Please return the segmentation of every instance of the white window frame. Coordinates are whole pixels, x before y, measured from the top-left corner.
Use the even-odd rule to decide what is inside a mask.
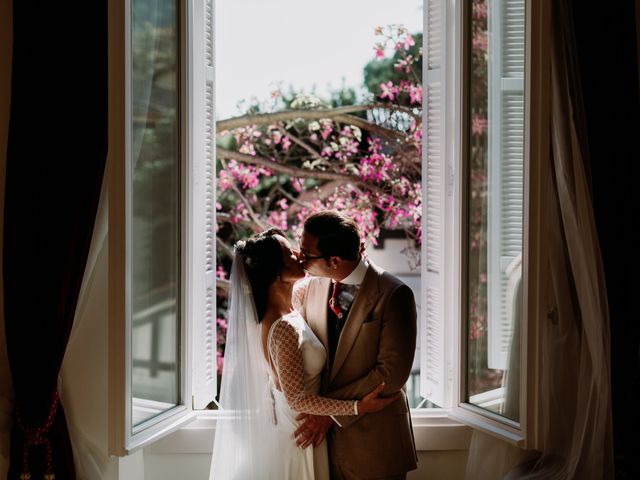
[[[184,199],[183,276],[182,377],[182,404],[144,424],[138,433],[131,435],[127,400],[130,396],[130,361],[126,309],[128,298],[125,286],[127,258],[126,224],[128,137],[125,119],[129,112],[129,8],[131,0],[109,2],[109,351],[109,450],[112,455],[124,456],[178,429],[186,435],[212,433],[218,412],[202,410],[215,390],[215,307],[207,297],[207,289],[215,295],[215,208],[213,197],[215,190],[215,117],[207,105],[207,87],[214,91],[213,0],[189,0],[182,2],[183,106],[182,129],[186,162],[184,192],[191,192]],[[459,449],[468,445],[470,430],[458,421],[527,448],[536,445],[535,421],[537,417],[536,325],[545,314],[542,301],[544,272],[543,189],[548,142],[549,42],[549,0],[526,0],[525,171],[525,211],[523,253],[523,292],[521,419],[519,426],[464,402],[464,378],[463,305],[466,292],[462,285],[463,223],[459,221],[463,206],[464,153],[466,149],[463,108],[467,99],[461,67],[467,53],[463,49],[466,2],[451,0],[425,0],[425,26],[429,2],[438,2],[442,12],[443,52],[441,70],[443,113],[440,126],[443,174],[443,228],[442,285],[442,336],[437,340],[440,348],[439,384],[436,388],[438,409],[411,409],[418,450]],[[426,276],[423,269],[422,326],[425,333],[426,299]],[[425,65],[423,76],[426,95],[428,70]],[[426,348],[421,348],[423,369],[426,364]],[[452,437],[440,435],[444,428],[453,433]],[[424,136],[427,140],[428,121],[424,121]],[[193,428],[184,425],[196,418]]]
[[[193,338],[190,319],[194,310],[193,294],[194,275],[193,248],[188,242],[193,238],[194,212],[190,196],[193,186],[193,144],[191,136],[192,64],[189,60],[192,48],[191,29],[193,13],[190,2],[180,2],[178,21],[180,26],[179,51],[180,66],[181,176],[181,306],[179,314],[179,327],[180,403],[164,412],[158,407],[158,414],[134,427],[132,423],[132,401],[131,381],[132,373],[130,292],[129,283],[131,263],[130,257],[131,187],[131,67],[131,0],[108,2],[109,44],[108,73],[109,77],[109,144],[107,164],[109,199],[109,271],[108,276],[109,360],[108,406],[109,424],[109,454],[117,456],[125,456],[193,420],[192,401],[192,359]]]
[[[465,304],[467,293],[463,272],[466,268],[462,247],[466,244],[466,227],[458,230],[456,225],[447,231],[445,245],[454,245],[453,268],[448,274],[454,279],[446,283],[458,293],[457,298],[447,298],[455,303],[448,308],[452,311],[459,307],[459,315],[451,319],[458,327],[455,347],[447,340],[450,350],[457,352],[452,362],[458,375],[449,407],[449,415],[472,427],[524,448],[536,448],[539,444],[537,425],[540,404],[537,377],[538,352],[537,341],[537,326],[546,316],[544,309],[546,266],[544,262],[545,235],[544,218],[545,199],[544,190],[549,152],[547,147],[549,143],[549,34],[550,4],[548,0],[539,1],[525,0],[525,105],[523,263],[522,295],[523,307],[520,335],[521,348],[520,421],[515,422],[466,402],[466,332],[465,309],[461,308]],[[461,80],[465,74],[456,76],[456,88],[460,102],[453,111],[458,113],[454,138],[459,148],[451,146],[455,171],[460,172],[454,179],[453,209],[463,215],[447,218],[465,218],[467,168],[465,162],[469,135],[464,107],[468,101],[468,86]],[[458,1],[457,8],[452,9],[456,19],[458,46],[454,47],[455,53],[447,57],[458,65],[466,65],[469,52],[464,51],[463,35],[467,29],[468,13]],[[464,8],[471,8],[466,2]],[[465,221],[456,224],[466,225]]]

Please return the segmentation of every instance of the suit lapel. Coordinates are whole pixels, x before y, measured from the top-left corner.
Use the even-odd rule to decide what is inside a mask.
[[[307,301],[307,321],[316,335],[327,351],[329,347],[327,323],[328,307],[329,293],[331,282],[329,278],[319,278],[312,285],[313,290],[308,292],[309,303]]]
[[[357,295],[351,307],[339,339],[331,372],[330,380],[332,381],[344,362],[354,342],[360,328],[363,322],[375,304],[380,294],[378,287],[378,280],[379,274],[371,264],[366,273]],[[327,302],[325,302],[325,315],[327,312]]]

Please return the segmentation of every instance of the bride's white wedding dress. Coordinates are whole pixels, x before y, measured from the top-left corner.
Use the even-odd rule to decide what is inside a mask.
[[[278,374],[278,379],[270,378],[274,404],[274,427],[276,431],[276,453],[272,461],[279,464],[265,466],[268,471],[282,471],[283,480],[329,480],[329,469],[326,439],[317,447],[310,447],[303,449],[297,447],[293,436],[298,424],[295,417],[301,412],[312,413],[318,415],[355,415],[355,401],[335,400],[317,396],[320,390],[322,372],[326,363],[326,352],[323,345],[306,323],[299,313],[293,312],[273,322],[268,335],[269,356]],[[278,382],[282,390],[275,388]]]
[[[263,354],[261,335],[263,324],[259,324],[251,289],[242,261],[234,261],[232,265],[228,323],[220,399],[209,480],[329,480],[329,470],[326,444],[304,449],[297,447],[294,435],[298,423],[295,419],[299,412],[320,415],[353,415],[357,413],[356,401],[335,400],[318,396],[322,374],[326,361],[326,353],[322,344],[314,334],[299,313],[293,312],[278,319],[268,328],[268,355]],[[294,306],[298,299],[294,293]],[[267,355],[273,368],[268,364]]]

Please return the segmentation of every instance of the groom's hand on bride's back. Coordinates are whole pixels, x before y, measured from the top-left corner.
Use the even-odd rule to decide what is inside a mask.
[[[400,392],[396,392],[390,396],[386,397],[380,397],[379,395],[385,387],[385,383],[383,382],[377,387],[363,398],[358,404],[358,413],[360,414],[377,412],[385,408],[396,400]]]
[[[333,424],[334,423],[330,416],[320,416],[311,414],[301,413],[296,418],[300,423],[294,434],[297,446],[305,448],[311,445],[315,447],[319,446],[326,436],[327,433]]]

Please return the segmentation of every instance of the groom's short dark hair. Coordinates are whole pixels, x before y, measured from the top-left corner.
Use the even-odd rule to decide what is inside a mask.
[[[353,219],[334,210],[326,210],[311,215],[304,221],[304,231],[318,238],[317,248],[322,255],[327,257],[336,256],[348,260],[357,260],[360,255],[362,241],[359,226]]]

